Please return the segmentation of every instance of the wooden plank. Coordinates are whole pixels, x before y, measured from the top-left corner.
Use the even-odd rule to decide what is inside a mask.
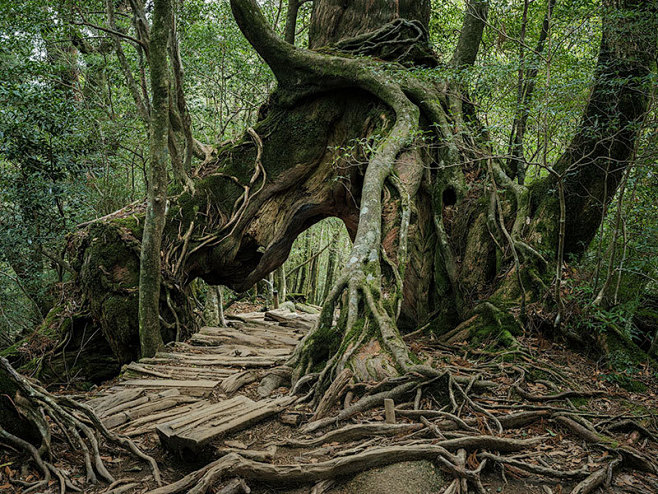
[[[128,423],[126,427],[121,429],[121,433],[127,436],[132,437],[151,432],[155,432],[155,427],[160,424],[165,423],[175,418],[195,411],[208,406],[211,403],[205,400],[200,400],[189,405],[185,405],[172,408],[168,410],[138,418]]]
[[[309,320],[294,313],[285,313],[282,311],[269,311],[265,313],[265,321],[273,321],[278,323],[279,325],[290,328],[310,329],[314,323],[314,321]]]
[[[169,373],[164,372],[132,362],[125,367],[126,371],[138,374],[143,374],[163,378],[172,378],[173,376]]]
[[[149,402],[149,397],[143,395],[135,400],[128,402],[123,403],[112,408],[108,410],[101,415],[99,415],[100,418],[107,417],[114,415],[126,409],[139,406],[145,404]]]
[[[156,428],[162,444],[172,451],[183,452],[189,451],[194,453],[198,452],[211,441],[248,427],[279,412],[296,399],[288,396],[273,400],[262,400],[258,402],[235,402],[239,398],[245,398],[239,396],[223,402],[224,409],[220,409],[222,402],[210,408],[204,416],[198,414],[192,419],[174,421],[159,425]]]
[[[193,428],[201,422],[210,420],[214,417],[234,413],[243,409],[249,409],[253,407],[253,401],[246,397],[242,396],[236,396],[236,397],[210,405],[193,413],[181,417],[167,423],[167,428],[176,431]]]
[[[188,380],[166,379],[132,379],[122,382],[126,386],[131,386],[147,388],[160,388],[164,387],[169,388],[198,388],[211,390],[220,384],[220,380]]]
[[[192,341],[205,341],[207,342],[216,341],[220,342],[233,340],[243,342],[248,345],[263,346],[267,346],[273,343],[276,344],[296,346],[298,342],[303,336],[301,333],[271,331],[245,327],[242,331],[238,330],[227,331],[213,335],[206,333],[200,333],[196,334],[192,337]]]
[[[286,348],[257,348],[249,346],[234,344],[226,344],[218,347],[191,345],[188,343],[180,342],[173,345],[173,349],[177,352],[184,353],[192,353],[198,355],[215,355],[238,356],[244,357],[253,356],[269,356],[273,357],[289,355],[290,350]]]
[[[270,367],[282,363],[286,358],[278,358],[274,359],[266,357],[238,357],[207,355],[202,355],[179,353],[171,353],[157,352],[154,358],[149,359],[150,363],[167,362],[175,362],[189,365],[202,366],[244,367]]]
[[[103,421],[106,427],[112,429],[118,426],[141,417],[152,415],[156,412],[170,409],[184,403],[188,403],[197,402],[198,400],[194,398],[186,396],[173,396],[171,397],[149,402],[143,405],[130,410],[125,410],[107,417]]]
[[[246,335],[238,334],[226,334],[219,336],[210,336],[202,334],[194,334],[189,341],[193,344],[210,346],[221,345],[231,343],[236,343],[255,346],[256,347],[264,347],[269,343],[264,339]]]
[[[181,395],[183,396],[175,396],[155,401],[128,411],[124,412],[130,420],[153,414],[153,412],[157,412],[169,409],[183,403],[193,403],[198,401],[197,399],[187,396]]]
[[[256,325],[250,323],[234,328],[224,328],[220,329],[208,328],[201,329],[197,334],[216,337],[243,336],[252,336],[260,338],[265,338],[269,336],[298,337],[307,332],[305,328],[293,328],[283,327],[270,323],[262,325]]]
[[[88,403],[96,412],[100,416],[106,411],[116,406],[129,401],[133,401],[144,393],[144,390],[134,389],[119,389],[116,393],[92,400]]]
[[[213,379],[224,379],[239,371],[233,368],[215,368],[208,366],[194,366],[185,361],[181,361],[179,365],[174,365],[178,363],[176,360],[158,359],[154,360],[145,358],[140,361],[140,366],[147,370],[162,370],[162,372],[180,379],[185,378],[185,380],[190,380],[187,378],[200,379],[198,378]],[[130,369],[132,374],[140,374],[139,369],[134,367],[135,370]],[[150,362],[157,364],[153,366]],[[161,360],[164,363],[158,364]]]

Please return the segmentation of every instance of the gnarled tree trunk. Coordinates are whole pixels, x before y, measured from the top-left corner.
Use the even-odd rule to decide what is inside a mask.
[[[564,252],[578,254],[594,235],[603,204],[609,202],[630,159],[648,99],[640,87],[655,54],[654,44],[629,42],[638,30],[610,15],[604,15],[604,31],[595,86],[579,130],[567,152],[551,169],[549,177],[526,186],[517,184],[502,162],[491,157],[480,137],[479,124],[467,94],[459,84],[425,80],[409,71],[408,66],[439,64],[426,42],[430,2],[315,0],[309,42],[321,52],[297,48],[278,38],[268,25],[255,0],[232,0],[231,4],[240,28],[274,73],[280,84],[260,113],[259,121],[239,142],[220,150],[216,160],[208,161],[198,170],[194,189],[171,199],[163,241],[164,292],[161,298],[165,340],[171,339],[176,327],[190,328],[190,311],[185,309],[185,286],[198,277],[242,292],[284,263],[294,239],[315,222],[330,216],[341,218],[353,240],[352,252],[326,297],[318,325],[305,338],[290,361],[295,379],[308,372],[319,372],[318,397],[337,372],[349,366],[357,379],[377,378],[402,372],[416,361],[399,333],[429,323],[448,340],[489,337],[511,345],[525,317],[525,305],[544,296]],[[120,359],[130,360],[138,355],[136,340],[135,293],[143,213],[139,205],[90,226],[71,239],[70,254],[92,314]],[[450,63],[458,68],[474,63],[485,24],[486,3],[475,1],[468,4],[461,37]],[[644,16],[645,2],[625,0],[615,7],[638,22],[655,22],[655,18]],[[571,204],[563,222],[560,196]]]

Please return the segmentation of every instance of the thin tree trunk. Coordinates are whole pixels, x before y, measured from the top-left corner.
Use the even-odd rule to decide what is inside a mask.
[[[593,305],[598,305],[602,302],[614,273],[614,269],[613,268],[616,256],[617,250],[616,248],[621,227],[624,194],[629,173],[632,168],[630,166],[626,171],[619,189],[619,195],[613,233],[608,261],[606,277],[601,288],[593,302]]]
[[[268,276],[268,306],[272,306],[274,301],[274,272],[270,272]]]
[[[308,301],[309,303],[314,304],[316,303],[316,295],[318,290],[319,276],[318,277],[320,262],[320,257],[319,252],[314,258],[310,265],[309,270],[309,278]],[[316,244],[318,249],[323,244],[324,240],[324,228],[321,229],[319,241]]]
[[[302,3],[298,0],[288,0],[288,6],[286,22],[285,31],[285,41],[293,45],[294,45],[295,41],[296,28],[296,24],[298,13],[299,8]]]
[[[525,181],[525,162],[523,144],[528,119],[530,114],[529,107],[536,84],[536,80],[539,69],[538,60],[527,69],[526,57],[524,49],[528,2],[524,3],[524,16],[522,33],[520,42],[519,71],[517,102],[517,110],[512,127],[509,148],[509,167],[512,172],[512,177],[516,176],[519,184],[523,185]],[[551,25],[553,8],[556,0],[547,0],[547,10],[543,22],[539,38],[534,53],[535,57],[539,57],[543,52]]]
[[[224,288],[221,286],[215,286],[218,299],[218,304],[219,322],[223,328],[228,326],[227,322],[225,318],[224,309]]]
[[[278,277],[277,288],[279,293],[279,297],[280,303],[286,302],[287,292],[287,279],[285,269],[285,265],[281,265],[277,270]]]
[[[209,326],[218,326],[220,323],[220,310],[224,311],[221,303],[220,305],[219,296],[219,287],[212,286],[208,286],[206,299],[206,303],[204,309],[204,323]]]
[[[338,244],[340,236],[340,230],[336,230],[332,237],[327,266],[322,296],[321,299],[321,304],[326,299],[333,284],[335,272],[337,254],[339,249]]]
[[[152,100],[150,137],[149,186],[140,260],[139,298],[139,328],[141,353],[143,357],[152,357],[163,344],[160,328],[159,311],[161,276],[160,272],[162,235],[165,223],[168,174],[167,172],[169,116],[169,69],[167,59],[167,48],[171,27],[172,9],[171,0],[156,0],[154,4],[153,19],[149,48]]]
[[[298,279],[298,283],[296,287],[296,293],[305,294],[306,281],[308,277],[309,268],[308,264],[304,264],[300,269],[300,271]],[[304,261],[310,257],[311,239],[311,235],[307,232],[305,236],[305,244],[303,257]]]

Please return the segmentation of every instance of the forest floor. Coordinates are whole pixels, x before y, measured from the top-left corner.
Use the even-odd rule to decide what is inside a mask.
[[[155,492],[188,492],[209,485],[207,492],[248,492],[236,478],[241,477],[253,493],[313,493],[333,492],[343,494],[465,492],[466,483],[470,492],[535,493],[599,492],[658,493],[654,459],[658,457],[658,387],[655,370],[647,366],[631,374],[621,374],[535,334],[521,337],[519,349],[496,351],[459,344],[448,346],[430,336],[418,336],[409,344],[425,365],[440,371],[429,378],[418,373],[380,383],[347,384],[336,390],[319,418],[305,401],[290,397],[288,388],[274,389],[267,397],[259,393],[259,379],[281,361],[277,357],[269,367],[265,355],[285,356],[295,346],[285,338],[300,338],[313,319],[305,314],[292,324],[262,320],[263,313],[242,314],[242,324],[226,333],[214,329],[171,351],[193,356],[202,381],[213,388],[194,387],[183,369],[176,375],[166,374],[170,361],[141,362],[141,372],[153,372],[144,379],[136,379],[133,370],[83,396],[115,432],[129,433],[142,449],[157,459],[165,484],[174,483]],[[147,465],[113,446],[103,445],[103,458],[117,485],[81,485],[84,473],[80,451],[70,451],[55,431],[55,461],[85,493],[149,492],[158,488]],[[0,455],[0,492],[22,492],[15,480],[31,481],[39,475],[26,458],[3,449]],[[218,418],[210,409],[234,401],[250,404],[238,416],[253,414],[257,404],[280,407],[233,427]],[[247,347],[251,336],[258,335],[271,343],[252,341],[254,354],[242,351],[244,357],[261,362],[257,369],[240,368],[238,359],[228,363],[220,350],[230,344]],[[188,437],[174,424],[168,449],[164,448],[154,424],[169,426],[179,416],[193,418],[200,417]],[[153,398],[174,401],[180,414],[168,416]],[[143,386],[150,379],[140,397],[119,403],[117,396]],[[385,419],[384,397],[395,399],[395,421]],[[189,449],[189,438],[203,430],[209,440]],[[172,377],[178,380],[169,394],[159,385]],[[223,364],[206,365],[201,358],[215,358]],[[228,364],[235,371],[221,378]],[[130,410],[147,410],[130,417]],[[52,492],[57,492],[58,482],[52,481]],[[268,330],[278,342],[267,338]],[[198,411],[209,410],[210,418]]]

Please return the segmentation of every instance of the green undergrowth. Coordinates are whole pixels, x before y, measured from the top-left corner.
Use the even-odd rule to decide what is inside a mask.
[[[479,316],[475,321],[470,331],[470,342],[474,345],[485,344],[494,348],[514,348],[519,346],[515,336],[521,336],[523,331],[520,325],[511,313],[505,310],[499,308],[491,304],[484,304],[477,312]]]

